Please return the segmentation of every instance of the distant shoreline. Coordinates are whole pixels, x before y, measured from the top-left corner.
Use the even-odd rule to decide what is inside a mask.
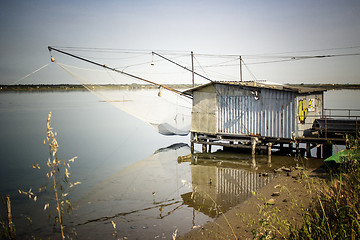
[[[287,84],[290,86],[299,87],[316,88],[320,88],[328,90],[332,90],[347,89],[360,89],[360,84]]]
[[[30,92],[35,91],[86,91],[88,87],[90,89],[113,90],[128,90],[151,89],[156,89],[159,87],[155,85],[143,84],[122,84],[90,85],[84,86],[80,84],[23,84],[25,85],[20,84],[18,85],[0,85],[0,92],[9,91],[23,92],[28,91]],[[355,90],[360,89],[360,84],[288,84],[286,85],[297,87],[320,88],[328,90],[351,89]],[[176,89],[188,89],[193,86],[190,84],[170,84],[166,86]]]
[[[129,90],[150,89],[156,89],[159,87],[155,85],[143,84],[107,84],[103,85],[99,84],[93,85],[88,85],[84,86],[80,84],[27,84],[25,85],[0,85],[0,92],[5,91],[14,91],[18,92],[27,91],[31,92],[32,91],[87,91],[87,89],[115,90]],[[193,86],[190,84],[171,84],[165,86],[177,89],[187,89]]]

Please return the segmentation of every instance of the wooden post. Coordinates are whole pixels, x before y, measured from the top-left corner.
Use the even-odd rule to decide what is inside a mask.
[[[317,156],[315,157],[320,158],[321,158],[321,144],[317,144],[319,145],[315,148],[317,148]]]
[[[196,155],[192,155],[192,164],[197,165],[198,161],[198,156]]]
[[[299,143],[297,141],[295,142],[296,148],[296,155],[300,155]]]
[[[280,152],[283,153],[284,149],[284,144],[282,143],[278,144],[280,145]]]
[[[323,145],[323,158],[327,158],[331,156],[332,154],[333,148],[332,144],[326,143],[324,144]]]
[[[194,142],[193,142],[195,138],[195,134],[192,132],[191,132],[190,136],[191,140],[190,138],[191,142],[190,140],[191,144],[190,143],[191,147],[190,145],[191,148],[191,154],[194,154]]]
[[[205,144],[202,144],[202,152],[205,153],[207,152],[207,144],[203,143]],[[206,141],[207,141],[207,140],[206,139]]]
[[[306,155],[309,159],[311,156],[311,152],[310,143],[306,143]]]
[[[191,51],[191,55],[192,69],[192,84],[193,88],[195,83],[193,82],[195,81],[194,78],[194,70],[193,55],[193,51]]]
[[[272,144],[270,141],[268,144],[268,164],[271,164],[271,152]]]
[[[240,82],[242,82],[242,58],[240,55],[239,59],[240,61],[239,72],[240,78]]]
[[[15,239],[14,228],[12,220],[11,207],[10,197],[8,194],[6,197],[7,212],[8,216],[8,222],[9,234],[11,239]]]
[[[256,152],[256,148],[257,138],[253,137],[251,139],[252,155],[252,167],[255,168],[256,166],[256,160],[255,156]]]

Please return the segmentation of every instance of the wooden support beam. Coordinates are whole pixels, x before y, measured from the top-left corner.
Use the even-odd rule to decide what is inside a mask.
[[[192,141],[197,144],[215,145],[225,147],[237,148],[244,149],[251,149],[251,145],[240,144],[232,144],[224,142],[215,142],[211,141],[207,142],[203,140],[199,141],[201,140],[195,141],[196,140]],[[262,149],[266,150],[266,146],[259,145],[255,146],[259,149]]]
[[[256,137],[252,137],[251,139],[252,155],[252,167],[255,168],[256,166],[256,160],[255,156],[256,152],[256,146],[258,139]]]
[[[311,150],[310,143],[306,143],[306,155],[309,159],[311,156]]]
[[[293,153],[293,143],[289,143],[289,151],[292,156]]]
[[[205,153],[207,152],[207,144],[203,143],[202,146],[202,152]]]
[[[333,148],[332,144],[326,143],[327,144],[323,144],[323,158],[327,158],[331,156],[332,154]]]
[[[296,155],[300,155],[299,143],[297,142],[295,142],[296,150]]]
[[[193,154],[191,156],[192,164],[196,165],[198,162],[198,156]]]
[[[268,144],[268,164],[271,164],[271,152],[272,144],[270,141]]]
[[[320,158],[321,158],[321,152],[322,154],[321,149],[321,144],[318,144],[316,148],[317,148],[317,156],[315,157]]]
[[[191,132],[190,137],[190,146],[191,154],[194,154],[194,145],[195,133],[193,132]]]

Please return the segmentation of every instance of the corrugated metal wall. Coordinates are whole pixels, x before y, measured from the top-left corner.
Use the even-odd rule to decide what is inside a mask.
[[[216,84],[217,98],[217,132],[231,134],[260,134],[261,136],[274,137],[291,138],[291,132],[295,132],[295,113],[294,109],[296,93],[289,91],[282,91],[273,89],[257,88],[238,86]]]

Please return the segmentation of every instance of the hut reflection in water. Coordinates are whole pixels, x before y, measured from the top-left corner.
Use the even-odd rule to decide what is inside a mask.
[[[260,176],[255,171],[210,165],[199,165],[191,164],[192,192],[187,193],[182,195],[185,204],[192,207],[196,210],[201,212],[213,218],[220,214],[227,211],[232,207],[244,201],[252,195],[252,193],[269,183],[273,177],[272,175],[265,177]]]

